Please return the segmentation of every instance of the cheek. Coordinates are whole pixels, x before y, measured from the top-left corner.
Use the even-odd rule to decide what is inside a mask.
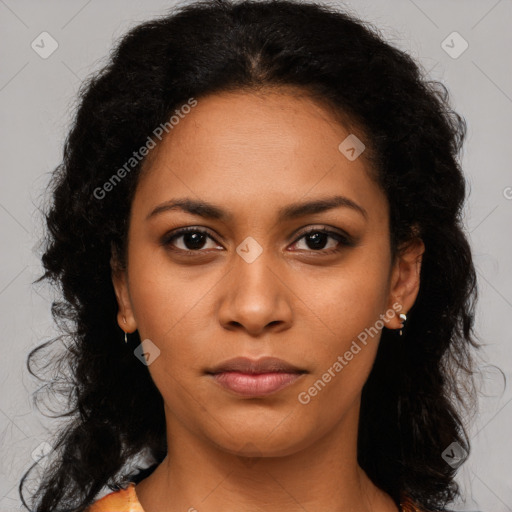
[[[306,274],[294,282],[293,291],[306,306],[304,310],[307,322],[315,321],[327,331],[332,345],[339,349],[339,345],[336,340],[341,343],[358,336],[364,329],[374,325],[386,308],[388,301],[389,260],[378,256],[379,252],[376,247],[372,247],[368,245],[353,252],[337,266],[332,266],[324,272]]]
[[[353,355],[350,361],[346,359],[343,352],[339,355],[343,358],[341,363],[336,357],[330,357],[328,362],[319,373],[309,376],[309,379],[298,392],[296,397],[299,411],[300,420],[304,429],[314,431],[316,436],[320,437],[328,432],[348,415],[353,412],[354,404],[358,401],[363,387],[371,370],[376,351],[376,345],[361,346],[360,352]]]
[[[380,309],[381,301],[376,298],[378,294],[364,294],[359,287],[359,294],[351,294],[347,300],[345,296],[339,298],[338,305],[328,305],[326,301],[322,320],[330,328],[322,330],[323,335],[318,334],[314,344],[307,347],[307,358],[314,362],[315,371],[307,376],[297,395],[297,401],[303,406],[307,421],[324,425],[326,429],[338,421],[358,398],[373,366],[377,352],[382,328],[380,314],[384,311]]]
[[[359,395],[374,363],[383,324],[381,317],[385,312],[387,301],[387,262],[374,258],[357,257],[354,261],[316,281],[314,287],[306,280],[302,281],[302,287],[299,293],[308,298],[306,303],[311,310],[304,309],[305,315],[304,322],[317,326],[313,329],[315,342],[306,347],[308,359],[316,362],[314,374],[310,375],[301,390],[304,394],[302,403],[308,403],[307,407],[324,418],[339,415]]]
[[[197,393],[193,388],[197,376],[202,374],[210,359],[209,354],[212,337],[208,335],[213,329],[211,312],[213,307],[211,302],[218,278],[205,273],[193,279],[189,273],[185,276],[183,271],[177,267],[171,272],[166,262],[134,257],[131,262],[132,279],[130,283],[130,293],[138,329],[141,340],[150,339],[159,349],[159,356],[148,368],[153,379],[166,401],[173,403],[190,400],[190,396],[185,391]],[[179,398],[184,391],[185,395]]]
[[[205,273],[193,275],[175,264],[172,268],[162,255],[147,253],[135,254],[130,263],[129,271],[130,275],[130,296],[138,330],[141,336],[152,339],[161,343],[166,343],[174,338],[180,330],[191,323],[204,302],[208,300],[208,296],[215,284],[214,277]]]

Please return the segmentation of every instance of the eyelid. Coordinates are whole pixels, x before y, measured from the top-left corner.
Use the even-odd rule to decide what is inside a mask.
[[[311,233],[319,232],[323,232],[330,235],[333,234],[337,235],[343,238],[347,243],[351,242],[351,243],[355,242],[355,238],[348,233],[344,230],[340,228],[336,228],[326,225],[319,224],[317,225],[312,225],[305,228],[302,228],[292,236],[292,240],[298,241],[302,237]]]
[[[160,241],[161,245],[165,246],[169,245],[171,241],[180,237],[189,232],[193,232],[194,233],[198,232],[206,235],[216,243],[220,245],[215,236],[211,233],[209,229],[207,228],[196,226],[185,226],[187,227],[178,228],[164,234]],[[193,252],[201,252],[200,250]]]
[[[335,238],[339,237],[338,243],[342,246],[353,247],[357,244],[357,239],[342,229],[319,224],[320,225],[311,225],[300,229],[291,236],[291,244],[293,245],[297,243],[308,234],[321,232],[326,234],[331,238]],[[221,245],[208,228],[196,226],[187,226],[182,228],[178,228],[167,233],[161,238],[161,245],[165,247],[171,245],[171,241],[180,237],[189,232],[198,232],[204,234],[218,245]],[[192,253],[200,254],[208,251],[203,249],[193,250],[185,251],[187,250],[174,248],[172,249],[183,254]],[[322,250],[312,250],[309,252],[322,254]],[[332,251],[338,251],[341,249],[335,249]]]

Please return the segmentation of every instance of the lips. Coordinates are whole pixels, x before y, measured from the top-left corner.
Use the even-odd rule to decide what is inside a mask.
[[[224,362],[206,372],[219,385],[238,395],[251,398],[263,397],[277,392],[292,384],[304,374],[308,372],[280,359],[272,357],[265,357],[258,360],[242,357],[238,357]]]
[[[227,372],[238,372],[248,374],[256,374],[280,372],[289,373],[306,373],[306,370],[297,367],[283,360],[273,357],[265,357],[255,360],[245,357],[237,357],[226,361],[207,371],[210,374],[215,374]]]

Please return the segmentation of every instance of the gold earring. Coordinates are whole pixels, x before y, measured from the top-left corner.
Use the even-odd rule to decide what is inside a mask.
[[[402,312],[399,316],[402,321],[402,324],[399,333],[400,336],[402,336],[402,328],[404,327],[403,322],[405,322],[407,319],[407,315],[403,313]]]
[[[124,335],[124,339],[126,345],[128,342],[127,337],[127,333],[125,330]],[[123,316],[123,320],[124,324],[127,324],[126,318],[127,317]]]

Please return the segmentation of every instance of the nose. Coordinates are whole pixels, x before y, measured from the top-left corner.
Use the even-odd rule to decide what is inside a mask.
[[[244,330],[253,337],[264,335],[267,331],[280,332],[289,328],[292,321],[292,310],[290,301],[293,294],[286,284],[275,260],[266,257],[265,251],[254,261],[248,262],[238,255],[234,256],[233,268],[222,281],[221,302],[218,313],[221,324],[226,330]]]

